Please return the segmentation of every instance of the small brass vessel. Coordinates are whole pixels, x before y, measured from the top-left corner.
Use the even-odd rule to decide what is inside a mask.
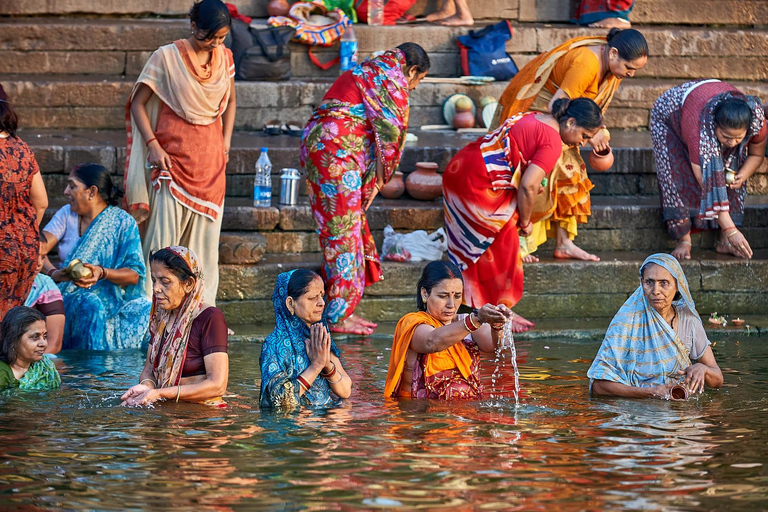
[[[86,279],[92,277],[93,275],[92,271],[88,268],[78,259],[73,259],[67,267],[65,271],[69,276],[72,280],[76,280]]]

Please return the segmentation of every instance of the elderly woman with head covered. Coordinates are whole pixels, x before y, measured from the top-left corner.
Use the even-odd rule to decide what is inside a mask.
[[[597,355],[588,373],[592,394],[600,396],[619,396],[639,398],[666,397],[673,386],[681,382],[690,392],[702,392],[705,386],[719,388],[723,383],[722,373],[717,364],[688,287],[687,280],[679,263],[673,256],[659,253],[648,257],[640,268],[641,284],[624,304],[612,321]]]

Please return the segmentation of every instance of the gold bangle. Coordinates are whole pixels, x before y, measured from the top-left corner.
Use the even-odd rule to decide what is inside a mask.
[[[140,385],[144,383],[145,381],[149,381],[152,382],[155,388],[157,387],[157,382],[150,378],[145,378],[139,382]]]
[[[177,388],[177,393],[176,400],[174,400],[178,403],[180,396],[180,385],[178,385]]]
[[[470,322],[475,329],[480,329],[478,328],[482,325],[482,321],[478,326],[472,318],[472,315],[476,313],[472,312],[468,315],[468,317]],[[480,321],[479,317],[478,316],[478,321]]]
[[[739,232],[738,228],[734,228],[731,232],[726,234],[727,238],[730,239],[738,234],[740,234],[740,230]]]

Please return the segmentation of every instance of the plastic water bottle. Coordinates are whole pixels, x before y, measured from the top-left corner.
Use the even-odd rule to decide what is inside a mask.
[[[384,21],[384,0],[368,0],[368,15],[367,24],[373,26],[379,26],[383,25]]]
[[[343,34],[340,41],[340,69],[342,73],[353,68],[357,64],[358,56],[358,43],[352,26],[350,25]]]
[[[255,166],[254,191],[253,201],[254,207],[270,207],[272,191],[271,176],[272,165],[268,155],[268,148],[262,147],[260,150],[260,155]]]

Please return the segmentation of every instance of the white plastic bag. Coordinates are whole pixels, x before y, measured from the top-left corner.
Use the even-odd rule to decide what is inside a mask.
[[[392,227],[388,225],[384,230],[384,240],[382,246],[382,259],[392,261],[426,261],[441,260],[443,252],[447,249],[447,240],[443,227],[430,234],[423,230],[419,230],[409,233],[396,233]]]

